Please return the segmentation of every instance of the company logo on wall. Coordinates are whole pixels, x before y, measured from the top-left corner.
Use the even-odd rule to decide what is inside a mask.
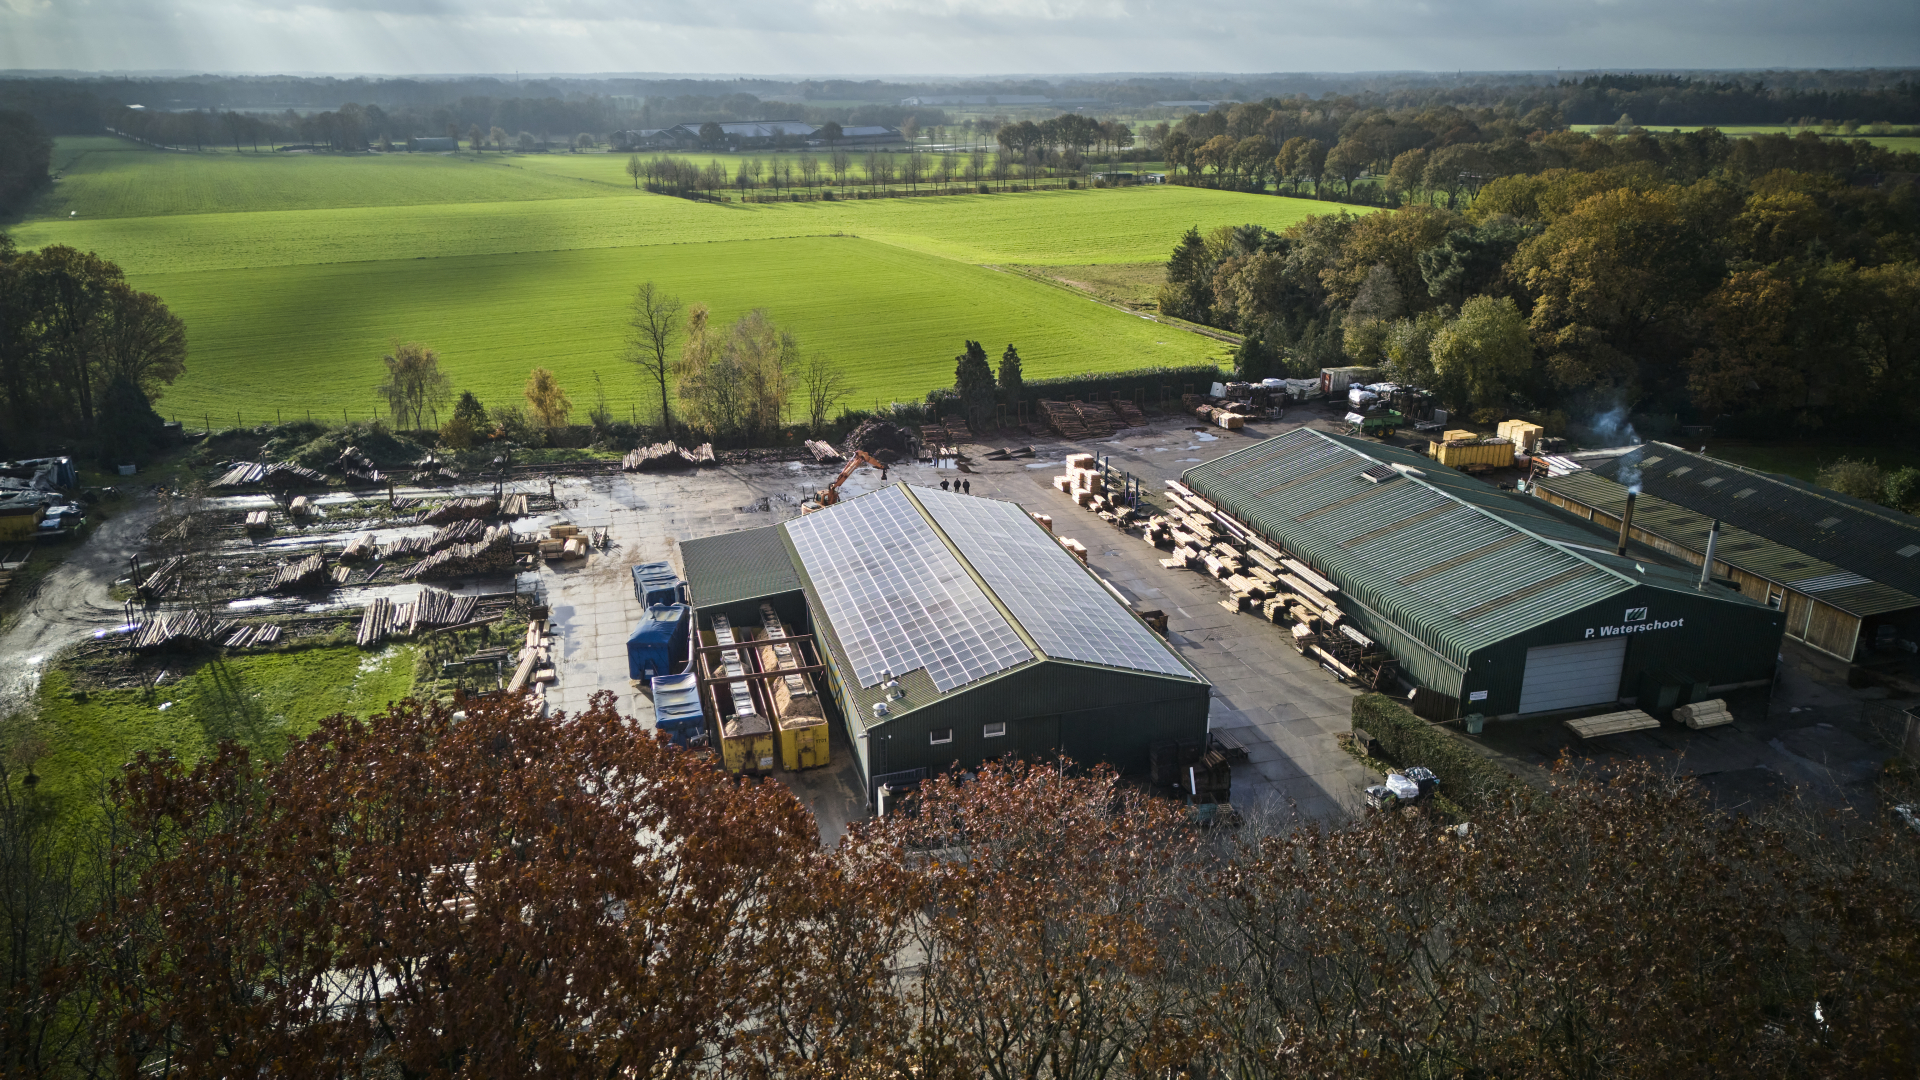
[[[1648,607],[1629,608],[1625,611],[1623,622],[1630,623],[1645,621],[1648,617]]]
[[[1685,620],[1681,618],[1669,620],[1650,620],[1648,607],[1637,607],[1624,610],[1622,625],[1586,629],[1585,639],[1603,638],[1673,628],[1683,628]]]

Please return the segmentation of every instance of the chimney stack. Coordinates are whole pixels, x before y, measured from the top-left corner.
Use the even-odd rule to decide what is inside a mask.
[[[1625,556],[1629,543],[1635,503],[1638,493],[1630,489],[1627,493],[1625,505],[1621,521],[1618,543],[1616,554],[1620,556]]]
[[[1698,588],[1705,589],[1712,581],[1712,570],[1720,525],[1719,519],[1713,519],[1707,538],[1704,553],[1704,559]]]

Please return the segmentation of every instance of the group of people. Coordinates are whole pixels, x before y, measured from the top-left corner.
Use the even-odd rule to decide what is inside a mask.
[[[962,479],[955,479],[951,481],[943,479],[940,484],[943,491],[949,490],[959,493],[970,494],[970,481]]]

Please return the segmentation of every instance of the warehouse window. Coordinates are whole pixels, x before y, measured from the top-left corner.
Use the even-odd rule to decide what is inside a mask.
[[[987,738],[1000,737],[1006,734],[1006,722],[996,722],[983,725],[983,738]]]
[[[934,729],[929,732],[930,745],[950,744],[953,740],[953,729],[948,727],[943,729]]]

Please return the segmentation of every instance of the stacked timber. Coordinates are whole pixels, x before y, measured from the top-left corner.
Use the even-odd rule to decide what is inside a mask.
[[[380,558],[391,559],[401,557],[423,555],[428,553],[428,537],[413,536],[401,538],[380,548]]]
[[[477,519],[466,519],[442,527],[426,540],[426,551],[431,552],[441,550],[455,543],[470,543],[482,537],[489,529],[484,521]]]
[[[509,693],[557,681],[551,661],[551,640],[546,619],[530,620],[515,672],[506,688]]]
[[[1124,426],[1146,426],[1147,421],[1143,412],[1131,401],[1115,397],[1109,401],[1110,408],[1118,415],[1120,423]]]
[[[1053,518],[1049,515],[1037,513],[1030,514],[1038,524],[1049,533],[1052,533],[1053,523]]]
[[[500,500],[493,496],[454,499],[423,511],[415,516],[414,523],[440,526],[455,521],[492,517],[499,513],[501,506]]]
[[[806,448],[813,456],[816,462],[820,464],[836,463],[844,460],[845,455],[830,443],[823,440],[816,440],[808,439],[804,444]]]
[[[323,474],[303,467],[280,463],[235,462],[209,486],[216,488],[264,485],[281,488],[301,485],[317,486],[326,484],[326,478]]]
[[[364,610],[361,625],[356,640],[362,647],[376,644],[389,635],[413,635],[423,628],[456,625],[470,620],[478,601],[477,597],[452,594],[439,589],[427,588],[411,603],[395,604],[384,598],[378,598]]]
[[[229,649],[258,648],[276,643],[281,635],[281,627],[277,624],[259,624],[239,627],[226,637],[222,647]]]
[[[1098,467],[1094,455],[1084,453],[1071,455],[1066,460],[1067,472],[1053,478],[1053,486],[1073,498],[1076,504],[1123,528],[1127,519],[1132,516],[1132,510],[1122,502],[1109,496],[1104,474]]]
[[[350,568],[344,565],[336,565],[328,570],[327,578],[336,586],[343,586],[347,584],[352,572]]]
[[[1734,718],[1728,708],[1724,699],[1713,699],[1676,708],[1673,713],[1674,718],[1690,729],[1697,730],[1724,725],[1731,724]]]
[[[528,502],[528,496],[525,492],[506,495],[501,501],[498,513],[502,517],[518,517],[525,516],[529,513]]]
[[[378,549],[372,533],[363,533],[348,544],[339,557],[343,561],[356,561],[372,558]]]
[[[998,448],[990,451],[984,455],[985,460],[998,461],[1005,461],[1020,458],[1030,458],[1036,455],[1033,446],[1024,446],[1017,448]]]
[[[247,512],[244,523],[246,530],[251,533],[267,531],[271,529],[270,513],[265,509]]]
[[[392,625],[395,605],[387,598],[381,597],[376,599],[363,610],[362,618],[356,637],[356,644],[363,648],[379,643],[386,636]]]
[[[312,514],[314,507],[310,499],[304,495],[293,498],[288,507],[288,513],[290,517],[297,519],[305,519]]]
[[[711,443],[706,443],[691,449],[681,447],[671,440],[631,450],[623,459],[621,468],[627,472],[663,470],[714,464],[715,459]]]
[[[1090,410],[1083,410],[1081,403],[1043,400],[1040,404],[1052,429],[1064,438],[1075,440],[1110,436],[1113,430],[1109,415],[1103,416]]]
[[[1072,538],[1060,536],[1057,540],[1059,544],[1083,563],[1088,561],[1088,549],[1086,545]]]
[[[176,556],[167,559],[154,568],[136,588],[136,595],[144,602],[152,602],[162,598],[179,586],[183,578],[187,559],[183,556]]]
[[[138,651],[150,651],[176,645],[192,645],[217,641],[225,637],[235,625],[231,620],[219,620],[197,612],[181,612],[157,617],[141,626],[133,641],[133,648]]]
[[[1659,728],[1658,720],[1642,710],[1631,709],[1585,718],[1563,721],[1564,726],[1583,739]]]
[[[469,543],[456,543],[431,555],[402,572],[401,580],[413,580],[432,577],[459,577],[471,575],[494,575],[510,573],[514,563],[511,531],[505,524],[488,528],[480,539]]]
[[[277,569],[266,588],[271,592],[290,592],[313,588],[327,581],[326,569],[322,555],[316,554],[291,562]]]

